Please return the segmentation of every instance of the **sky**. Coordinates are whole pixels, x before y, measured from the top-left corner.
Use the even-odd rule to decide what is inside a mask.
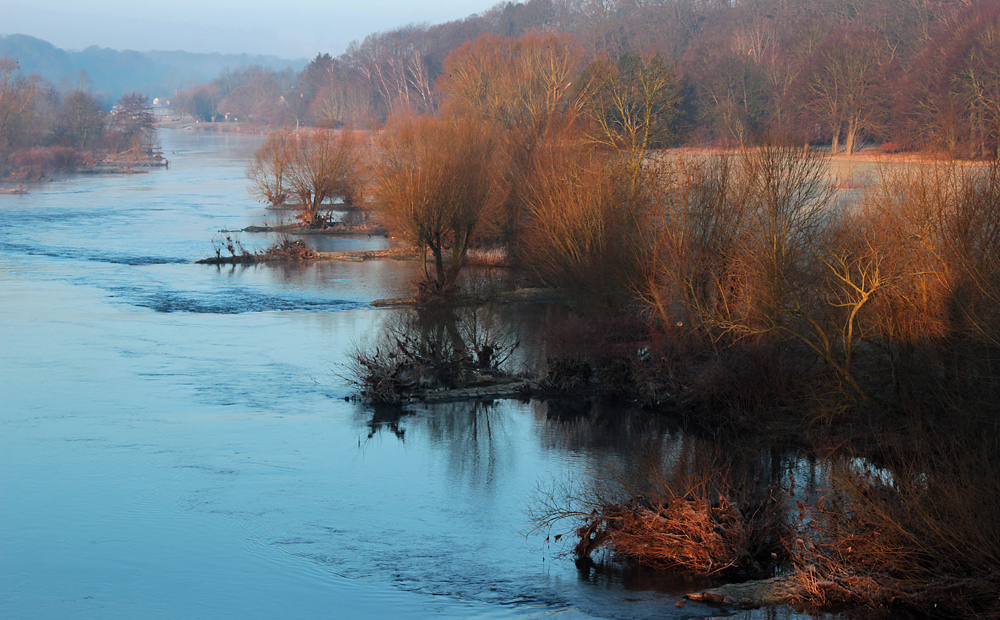
[[[290,59],[310,58],[319,53],[341,54],[352,40],[410,23],[441,23],[485,11],[501,0],[283,0],[163,0],[154,2],[139,0],[0,0],[0,34],[24,34],[40,38],[66,50],[81,50],[92,45],[120,50],[148,51],[153,50],[264,54]]]

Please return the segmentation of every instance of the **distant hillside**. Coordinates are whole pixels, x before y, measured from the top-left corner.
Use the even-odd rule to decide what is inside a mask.
[[[136,91],[155,97],[170,97],[179,89],[210,80],[227,67],[234,68],[259,65],[276,70],[290,69],[297,72],[306,65],[307,59],[288,60],[275,57],[243,54],[209,54],[178,51],[120,51],[92,46],[82,51],[66,51],[38,38],[20,34],[0,35],[0,57],[11,56],[18,60],[23,73],[36,73],[60,87],[74,89],[82,87],[107,101],[113,101],[124,93]]]

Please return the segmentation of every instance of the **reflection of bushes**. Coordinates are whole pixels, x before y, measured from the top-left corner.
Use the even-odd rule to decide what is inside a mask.
[[[905,429],[906,438],[879,436],[878,449],[859,452],[843,449],[837,454],[797,465],[779,454],[740,449],[730,442],[697,441],[689,437],[669,451],[650,458],[665,465],[619,475],[613,482],[594,480],[582,492],[552,491],[542,494],[531,515],[539,526],[548,527],[563,519],[573,520],[576,537],[574,554],[585,562],[602,550],[608,558],[692,576],[716,576],[727,579],[768,576],[773,570],[786,570],[794,587],[789,590],[794,601],[813,608],[850,608],[880,615],[903,612],[930,617],[969,617],[1000,618],[1000,574],[996,570],[1000,554],[1000,445],[995,433],[984,433],[978,428],[957,429],[949,438],[934,437],[923,427]],[[806,480],[801,494],[795,490],[800,480]],[[823,472],[819,479],[805,474]]]

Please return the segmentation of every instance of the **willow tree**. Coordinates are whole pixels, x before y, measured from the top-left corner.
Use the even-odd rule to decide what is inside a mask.
[[[578,71],[583,53],[572,34],[533,31],[516,38],[503,38],[486,34],[453,50],[445,60],[436,88],[446,95],[442,106],[452,113],[484,119],[502,128],[501,136],[510,154],[505,181],[509,189],[502,235],[515,250],[522,235],[527,212],[526,196],[534,182],[530,174],[541,143],[563,129],[565,114],[575,106],[571,84]]]
[[[434,269],[432,274],[424,260],[424,275],[436,293],[446,294],[452,290],[463,265],[466,254],[478,233],[493,223],[504,197],[497,175],[500,152],[496,135],[486,123],[472,118],[443,116],[435,118],[423,117],[418,118],[402,117],[391,119],[377,142],[373,168],[377,189],[377,201],[383,206],[386,218],[393,227],[425,252],[431,251]]]
[[[293,198],[303,225],[315,228],[324,226],[326,221],[320,213],[323,202],[339,198],[347,205],[353,204],[360,199],[363,184],[361,171],[363,155],[359,135],[351,130],[329,131],[324,130],[302,133],[286,130],[272,133],[265,143],[255,154],[248,166],[246,173],[251,183],[251,192],[272,205],[283,205]]]
[[[283,206],[290,197],[290,189],[287,178],[291,160],[291,145],[292,135],[290,131],[279,131],[270,134],[264,144],[255,152],[246,169],[246,175],[251,185],[250,192],[257,198],[273,206]]]

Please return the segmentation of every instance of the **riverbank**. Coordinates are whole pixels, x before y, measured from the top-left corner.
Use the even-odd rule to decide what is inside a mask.
[[[996,380],[988,372],[997,359],[989,277],[952,291],[946,273],[987,273],[994,266],[968,263],[961,247],[924,248],[906,216],[911,188],[951,178],[901,170],[882,181],[886,200],[870,207],[870,220],[823,213],[836,192],[861,190],[870,182],[849,165],[843,174],[793,148],[763,147],[726,162],[677,162],[687,176],[653,178],[665,193],[622,228],[622,201],[610,195],[600,208],[603,226],[596,242],[587,226],[551,227],[577,198],[553,194],[549,213],[534,213],[524,247],[512,249],[526,270],[519,275],[558,284],[573,293],[573,307],[552,313],[543,329],[543,351],[525,371],[537,385],[567,397],[567,412],[589,406],[635,407],[651,418],[672,411],[690,429],[731,445],[777,443],[793,447],[839,476],[826,487],[856,520],[847,527],[819,501],[792,497],[799,465],[773,467],[768,478],[747,473],[769,458],[760,453],[742,463],[723,453],[717,468],[697,473],[695,485],[687,471],[645,482],[649,490],[596,500],[585,510],[565,510],[575,519],[578,561],[625,562],[726,580],[794,570],[797,577],[823,586],[805,590],[812,605],[926,610],[938,604],[936,584],[958,572],[965,585],[949,585],[950,609],[971,598],[976,609],[994,609],[982,596],[995,580],[980,574],[993,550],[967,557],[949,574],[893,564],[895,555],[926,557],[949,554],[948,536],[974,541],[975,528],[939,517],[943,510],[961,516],[980,499],[969,494],[949,501],[900,494],[897,476],[911,481],[945,473],[911,445],[931,437],[936,444],[958,436],[966,449],[987,432],[995,407]],[[408,306],[372,346],[354,353],[354,378],[362,399],[377,405],[490,400],[498,379],[514,376],[501,366],[518,340],[492,337],[510,326],[492,304],[446,303],[456,294],[451,282],[437,298],[428,284],[423,304],[394,298],[385,305]],[[842,547],[863,548],[854,538],[891,529],[899,537],[846,559]],[[996,203],[985,194],[970,194],[968,215],[988,224]],[[302,252],[294,259],[362,261],[385,254]],[[979,230],[976,226],[951,227],[949,205],[939,204],[943,229],[935,236],[950,245],[954,230]],[[850,469],[856,463],[888,471],[894,485]],[[962,296],[964,316],[941,312],[951,293]],[[926,257],[927,268],[917,274],[895,255]],[[886,494],[892,514],[879,513],[869,498]],[[920,307],[915,291],[933,290],[938,297]],[[933,261],[940,256],[957,258],[948,271]],[[527,382],[513,392],[536,395],[539,390]],[[912,332],[939,334],[912,345]],[[969,475],[989,487],[992,472]],[[922,531],[921,541],[907,538],[906,531]],[[589,200],[590,188],[580,186],[580,200]],[[232,263],[258,259],[234,254]],[[956,447],[953,467],[964,458]],[[887,445],[899,451],[886,459]]]
[[[267,233],[272,232],[299,235],[320,235],[367,234],[371,236],[388,236],[388,229],[381,223],[374,221],[369,221],[357,223],[342,221],[332,221],[321,227],[306,227],[296,224],[291,224],[271,226],[262,226],[252,225],[236,231],[225,230],[219,232],[234,232]]]
[[[416,307],[405,315],[409,323],[394,325],[360,364],[371,374],[358,383],[363,396],[408,407],[431,403],[555,397],[548,409],[573,418],[587,411],[615,411],[630,407],[651,420],[667,414],[680,417],[686,432],[698,433],[710,447],[704,461],[653,462],[648,473],[623,481],[619,491],[609,493],[606,487],[619,481],[599,481],[541,518],[549,527],[568,518],[570,531],[558,535],[576,543],[577,560],[610,571],[629,563],[734,582],[689,595],[690,600],[743,608],[789,604],[817,610],[853,610],[860,615],[899,613],[933,616],[937,608],[959,617],[978,617],[995,606],[987,594],[998,585],[989,560],[996,551],[997,498],[989,495],[999,478],[1000,451],[995,429],[975,420],[976,408],[968,404],[962,419],[930,421],[900,411],[875,413],[858,403],[834,425],[817,421],[825,402],[788,384],[778,393],[755,392],[765,360],[745,349],[712,373],[715,384],[704,383],[704,360],[685,367],[636,323],[568,319],[556,313],[542,330],[546,335],[545,362],[524,377],[477,385],[455,377],[474,377],[479,370],[478,354],[493,342],[455,340],[459,335],[474,333],[473,325],[491,325],[496,303],[485,314],[456,308],[437,311]],[[744,581],[777,570],[785,575],[778,579]]]
[[[7,353],[0,362],[5,428],[0,435],[4,510],[0,528],[11,553],[1,553],[5,612],[17,617],[150,616],[278,616],[292,608],[297,616],[322,618],[335,608],[358,620],[486,617],[511,620],[538,615],[667,620],[717,615],[720,611],[693,601],[673,615],[677,595],[612,577],[587,579],[539,533],[526,537],[523,511],[539,480],[587,480],[607,464],[639,462],[637,446],[665,441],[674,454],[688,439],[649,416],[608,415],[518,398],[414,404],[406,417],[348,399],[356,391],[340,374],[355,343],[366,341],[399,315],[417,312],[370,309],[371,299],[406,297],[419,262],[287,261],[259,269],[196,267],[182,258],[204,256],[209,236],[249,217],[242,171],[255,140],[164,131],[165,151],[177,154],[169,173],[137,177],[86,176],[4,201],[0,310]],[[535,318],[543,309],[513,304],[503,308]],[[348,237],[332,236],[331,250],[356,248]],[[535,347],[527,332],[522,347]]]
[[[419,256],[414,248],[400,248],[381,250],[351,251],[337,252],[317,252],[310,250],[301,250],[297,252],[291,252],[272,248],[260,253],[232,254],[228,256],[219,255],[198,260],[194,264],[222,265],[231,264],[254,264],[292,260],[299,261],[317,261],[362,262],[368,260],[388,260],[415,261],[419,260]]]

